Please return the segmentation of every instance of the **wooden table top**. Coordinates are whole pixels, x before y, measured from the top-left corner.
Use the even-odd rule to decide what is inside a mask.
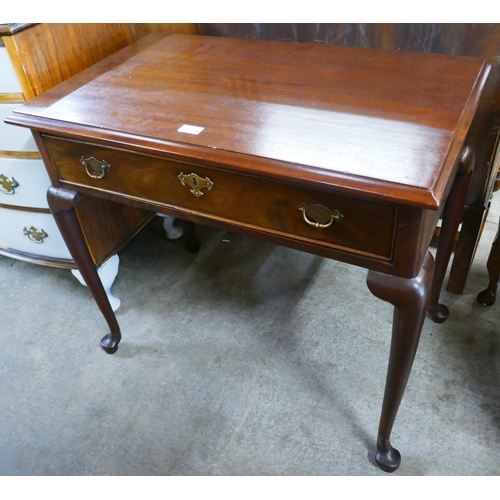
[[[437,210],[442,203],[490,67],[481,59],[443,55],[312,44],[180,35],[158,38],[153,34],[32,101],[9,118],[10,122],[82,139],[110,141],[114,144],[194,159],[256,175],[295,180],[318,187],[340,189],[371,197]],[[204,128],[198,135],[179,132],[178,128],[185,124]]]

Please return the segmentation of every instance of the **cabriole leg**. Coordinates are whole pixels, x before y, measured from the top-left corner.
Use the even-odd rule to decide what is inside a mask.
[[[432,255],[428,251],[421,270],[415,278],[409,279],[404,279],[372,271],[368,272],[367,281],[368,288],[375,296],[394,305],[392,337],[386,384],[380,421],[377,442],[376,462],[385,472],[394,472],[400,466],[401,456],[398,450],[391,446],[390,437],[399,406],[405,390],[418,345],[428,303],[431,288],[434,262]]]
[[[47,198],[49,206],[65,242],[78,268],[102,313],[110,329],[110,333],[101,339],[101,347],[109,354],[113,354],[117,350],[121,337],[120,329],[106,292],[98,275],[96,267],[92,259],[74,209],[81,199],[83,195],[67,190],[50,187],[47,194]]]
[[[436,256],[435,266],[432,289],[430,296],[428,307],[428,314],[435,323],[443,323],[449,317],[449,310],[447,306],[439,302],[442,286],[452,252],[453,246],[462,216],[465,200],[471,177],[471,171],[457,177],[448,196],[443,215],[441,230]]]
[[[500,224],[499,229],[492,244],[489,256],[487,262],[487,267],[489,278],[489,283],[488,288],[484,290],[477,295],[477,300],[481,305],[490,306],[495,303],[498,284],[500,276]]]

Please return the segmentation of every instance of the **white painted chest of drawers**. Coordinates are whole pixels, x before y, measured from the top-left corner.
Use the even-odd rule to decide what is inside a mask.
[[[0,24],[0,255],[42,265],[70,269],[81,283],[85,284],[79,273],[50,212],[46,199],[46,191],[51,184],[39,152],[29,130],[5,124],[3,119],[23,103],[132,42],[134,38],[130,25],[106,23],[98,25],[72,24]],[[119,261],[117,252],[151,217],[146,211],[134,212],[130,211],[120,217],[121,227],[104,228],[101,235],[93,235],[96,249],[95,260],[101,279],[115,311],[121,302],[110,294],[110,289],[117,274]],[[177,238],[183,232],[173,226],[173,218],[165,218],[164,227],[169,238]],[[83,226],[90,215],[82,213],[81,220]],[[101,209],[113,211],[114,207],[106,206]],[[65,41],[64,46],[60,46],[61,39]]]
[[[45,194],[50,184],[45,168],[30,133],[22,129],[5,124],[3,120],[13,110],[26,100],[6,47],[2,45],[0,49],[0,254],[32,262],[60,267],[74,267],[72,259],[54,222],[45,198]]]

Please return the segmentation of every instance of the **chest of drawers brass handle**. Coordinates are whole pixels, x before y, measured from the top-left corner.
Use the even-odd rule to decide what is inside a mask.
[[[105,175],[110,170],[111,166],[105,161],[96,159],[95,157],[85,158],[83,157],[79,160],[85,168],[87,173],[91,178],[98,179],[102,179]]]
[[[307,224],[319,229],[324,229],[330,227],[334,221],[338,221],[343,218],[343,215],[336,209],[332,211],[328,208],[318,204],[314,205],[306,205],[305,203],[301,203],[296,207],[302,212],[304,220]]]
[[[192,173],[188,175],[181,172],[178,177],[182,185],[187,185],[192,188],[189,191],[197,197],[201,197],[204,193],[200,190],[204,188],[210,191],[215,184],[207,177],[203,179],[196,174]]]
[[[4,174],[0,174],[0,191],[4,193],[5,194],[15,194],[15,190],[18,186],[19,188],[19,184],[13,177],[10,181]]]
[[[43,229],[39,230],[37,229],[33,226],[31,226],[28,230],[25,226],[23,232],[31,241],[35,243],[40,244],[44,242],[44,239],[48,237],[48,235]]]

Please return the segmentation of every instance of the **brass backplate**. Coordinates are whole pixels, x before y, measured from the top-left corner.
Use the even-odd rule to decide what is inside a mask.
[[[188,185],[191,189],[189,191],[197,197],[201,196],[204,194],[201,190],[205,188],[210,191],[215,184],[207,177],[203,179],[196,174],[192,173],[187,175],[181,172],[178,177],[182,185]]]
[[[19,183],[13,178],[9,180],[4,174],[0,174],[0,191],[4,193],[5,194],[15,194],[15,188],[19,187]]]

